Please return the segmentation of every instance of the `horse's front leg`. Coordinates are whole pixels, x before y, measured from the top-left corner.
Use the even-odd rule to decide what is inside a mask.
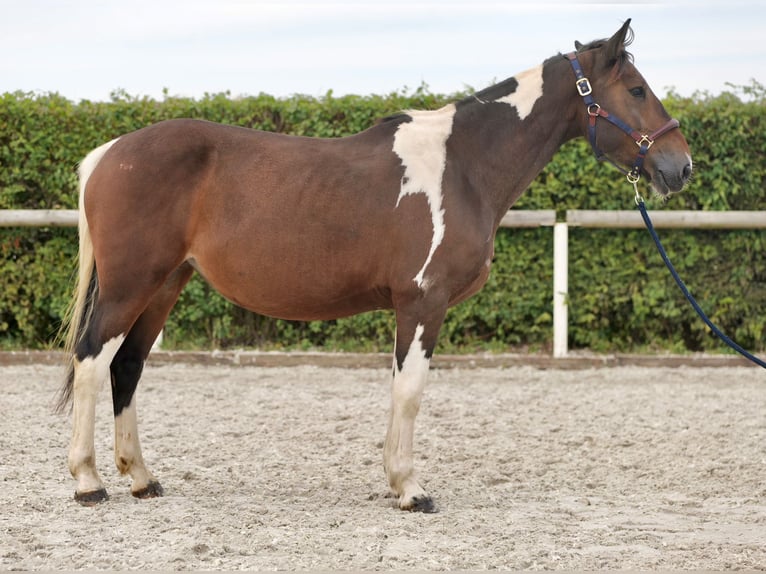
[[[444,314],[443,310],[434,318],[422,318],[423,323],[397,312],[397,329],[390,417],[387,435],[384,447],[384,465],[390,487],[397,498],[400,509],[434,513],[436,509],[431,498],[420,484],[413,463],[413,443],[415,419],[420,407],[422,394],[427,380],[430,360]]]

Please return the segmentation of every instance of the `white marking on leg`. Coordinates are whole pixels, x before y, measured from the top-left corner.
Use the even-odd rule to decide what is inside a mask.
[[[133,480],[131,491],[135,493],[145,489],[156,480],[152,473],[147,469],[143,459],[138,435],[136,401],[135,392],[129,405],[120,412],[115,418],[115,463],[120,473],[124,475],[129,473]]]
[[[541,65],[514,76],[518,84],[516,90],[512,93],[495,101],[508,104],[515,108],[520,119],[523,120],[531,113],[535,103],[543,94],[543,66]]]
[[[430,249],[425,262],[413,279],[422,289],[425,272],[437,248],[443,240],[445,232],[442,185],[443,174],[446,164],[446,143],[451,133],[456,108],[454,104],[450,104],[439,110],[423,112],[411,112],[412,121],[400,124],[394,138],[393,150],[401,160],[405,170],[396,207],[404,196],[421,193],[425,195],[430,209],[433,231]]]
[[[404,509],[411,508],[415,500],[428,496],[418,482],[413,463],[413,443],[415,418],[419,410],[422,394],[425,387],[430,362],[422,346],[423,325],[418,324],[414,335],[401,369],[395,369],[392,387],[392,404],[388,431],[384,449],[384,464],[389,482],[393,491],[399,498],[400,507]]]
[[[71,474],[77,481],[76,493],[85,493],[101,490],[103,486],[96,469],[94,439],[95,415],[97,396],[102,386],[109,378],[109,367],[114,357],[125,339],[125,335],[118,335],[104,344],[100,352],[94,357],[86,357],[82,362],[75,360],[73,388],[73,434],[68,457],[68,463]]]

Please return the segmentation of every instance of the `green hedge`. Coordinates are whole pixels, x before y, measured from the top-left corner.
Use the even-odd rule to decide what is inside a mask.
[[[90,149],[123,133],[172,117],[195,117],[259,129],[323,137],[337,137],[363,130],[379,118],[406,108],[436,108],[460,95],[435,95],[422,88],[412,93],[397,93],[386,96],[302,97],[279,99],[266,95],[238,98],[216,93],[199,99],[167,97],[160,101],[114,93],[110,102],[73,102],[54,94],[4,94],[0,99],[0,209],[77,207],[75,165]],[[722,348],[694,313],[669,277],[646,231],[570,230],[570,347],[601,351],[718,350]],[[680,120],[695,157],[695,177],[687,191],[664,206],[650,201],[650,209],[757,210],[766,208],[766,89],[757,82],[714,97],[703,93],[688,99],[671,94],[664,104]],[[496,259],[489,282],[478,295],[450,311],[442,332],[440,348],[451,350],[549,348],[552,340],[552,230],[500,230],[496,243]],[[195,276],[180,298],[166,329],[167,345],[178,348],[248,347],[389,350],[393,339],[393,318],[390,312],[371,313],[336,321],[304,323],[263,318],[234,307]],[[713,320],[745,347],[763,351],[766,301],[765,237],[763,231],[662,231],[663,240],[674,263]],[[51,345],[70,296],[76,245],[75,229],[1,229],[0,347],[44,348]],[[595,162],[585,141],[568,143],[519,200],[518,209],[631,209],[632,191],[611,167]]]

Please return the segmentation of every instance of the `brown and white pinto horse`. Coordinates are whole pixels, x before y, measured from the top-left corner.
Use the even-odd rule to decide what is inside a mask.
[[[631,166],[643,142],[645,159],[638,170],[662,196],[681,189],[692,172],[688,145],[636,68],[626,50],[629,20],[612,38],[578,47],[575,58],[558,57],[437,111],[412,111],[388,118],[359,134],[335,140],[294,137],[192,120],[165,121],[118,138],[92,151],[80,165],[79,276],[68,341],[73,361],[60,399],[63,406],[73,399],[73,436],[67,462],[77,482],[75,500],[88,505],[108,498],[95,466],[94,423],[97,392],[106,379],[111,381],[115,422],[115,459],[119,472],[131,474],[134,497],[160,496],[163,489],[144,463],[138,439],[135,390],[151,347],[181,291],[195,270],[228,299],[256,313],[294,320],[332,319],[376,309],[393,308],[397,321],[390,418],[384,449],[384,469],[400,509],[434,511],[434,505],[413,470],[413,433],[431,357],[446,310],[477,292],[487,280],[493,255],[493,241],[501,218],[566,140],[597,133],[598,147],[618,165]],[[628,138],[616,124],[594,121],[612,114],[642,134],[666,132],[646,156],[648,139]],[[575,82],[574,60],[588,79]],[[589,90],[599,107],[582,103]]]

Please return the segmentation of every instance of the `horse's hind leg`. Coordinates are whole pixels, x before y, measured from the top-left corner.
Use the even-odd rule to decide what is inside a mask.
[[[96,469],[94,441],[95,415],[98,392],[109,373],[109,365],[124,340],[124,334],[115,335],[103,344],[94,342],[104,340],[94,335],[96,331],[92,326],[79,346],[74,362],[73,387],[73,433],[68,456],[68,465],[71,473],[77,482],[75,500],[88,506],[109,498]]]
[[[147,498],[160,496],[164,493],[161,485],[147,468],[143,459],[138,435],[135,391],[143,369],[144,364],[153,343],[164,324],[183,287],[191,276],[193,268],[185,263],[175,271],[152,299],[149,305],[134,324],[111,364],[111,374],[112,392],[115,422],[115,463],[121,474],[130,474],[132,479],[131,492],[136,498]]]

